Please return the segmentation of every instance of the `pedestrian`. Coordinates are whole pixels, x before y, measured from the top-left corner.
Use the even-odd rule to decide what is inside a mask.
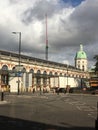
[[[33,88],[33,93],[35,93],[35,88]]]
[[[59,86],[57,89],[57,93],[59,96]]]

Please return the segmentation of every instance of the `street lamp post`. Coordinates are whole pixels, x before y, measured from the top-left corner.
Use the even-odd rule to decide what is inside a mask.
[[[68,68],[69,66],[67,64],[67,92],[69,92],[69,88],[68,81]]]
[[[21,54],[21,32],[11,32],[14,34],[18,34],[19,36],[19,56],[18,67],[20,68]],[[20,78],[19,74],[20,76],[20,69],[18,71],[18,93],[17,93],[19,96],[19,91],[20,83],[19,76]]]

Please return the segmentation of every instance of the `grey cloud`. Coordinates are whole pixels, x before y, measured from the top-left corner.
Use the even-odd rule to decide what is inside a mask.
[[[89,42],[90,43],[95,41],[98,40],[97,33],[98,35],[98,25],[97,27],[98,23],[98,9],[97,4],[98,2],[97,2],[95,7],[95,3],[94,5],[92,1],[90,5],[90,2],[89,5],[81,7],[82,5],[76,9],[73,13],[70,18],[70,22],[71,20],[74,25],[74,28],[77,29],[78,35],[75,37],[79,37],[83,39],[85,43],[85,44]]]
[[[15,4],[20,1],[18,0],[9,0],[10,4]]]
[[[13,44],[13,40],[10,39],[11,38],[10,36],[13,35],[11,34],[12,33],[7,30],[7,27],[0,26],[0,48],[5,50],[5,49],[11,51],[12,48],[14,48],[15,50],[16,47],[15,44]],[[10,37],[10,38],[9,38]]]
[[[42,0],[38,2],[37,1],[34,7],[33,8],[29,8],[23,13],[22,17],[22,21],[27,24],[28,24],[35,20],[35,19],[39,20],[43,20],[45,16],[46,12],[47,13],[49,18],[52,14],[53,16],[54,11],[56,14],[57,9],[56,5],[53,5],[55,4],[48,2],[50,1],[44,1]]]

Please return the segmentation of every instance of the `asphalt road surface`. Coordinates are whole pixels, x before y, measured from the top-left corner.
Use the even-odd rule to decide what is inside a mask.
[[[6,94],[3,101],[0,101],[0,130],[1,128],[3,129],[7,128],[12,129],[23,129],[23,128],[31,130],[95,130],[95,121],[97,118],[97,109],[98,95],[80,94],[59,94],[59,95],[51,93],[48,93],[40,95],[39,93],[30,94],[26,94],[14,95]]]

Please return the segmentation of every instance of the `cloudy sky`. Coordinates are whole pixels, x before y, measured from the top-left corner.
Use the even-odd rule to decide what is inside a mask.
[[[19,41],[19,35],[17,34],[12,34],[12,32],[21,32],[21,39],[22,43],[21,48],[21,53],[30,56],[38,58],[45,59],[46,37],[46,13],[47,15],[47,26],[48,46],[48,59],[49,61],[53,61],[61,63],[67,63],[74,66],[74,59],[77,51],[79,51],[80,46],[81,42],[83,44],[83,48],[86,53],[87,54],[89,67],[90,67],[95,64],[94,55],[98,54],[98,0],[1,0],[0,3],[0,50],[5,50],[18,53]]]

